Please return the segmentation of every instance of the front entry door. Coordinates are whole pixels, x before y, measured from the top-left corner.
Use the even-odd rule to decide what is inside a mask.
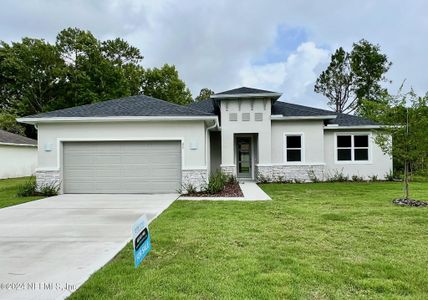
[[[241,178],[252,178],[252,165],[251,138],[249,137],[237,137],[236,141],[237,145],[237,176]]]

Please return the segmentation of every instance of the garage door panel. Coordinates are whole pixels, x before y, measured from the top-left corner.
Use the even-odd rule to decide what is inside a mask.
[[[176,141],[154,142],[74,142],[64,143],[63,163],[64,169],[64,192],[69,193],[147,193],[176,192],[181,185],[181,143]]]

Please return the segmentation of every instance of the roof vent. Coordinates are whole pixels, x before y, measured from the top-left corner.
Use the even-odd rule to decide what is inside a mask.
[[[229,113],[229,121],[237,121],[237,113]]]
[[[242,113],[242,121],[250,121],[250,113]]]

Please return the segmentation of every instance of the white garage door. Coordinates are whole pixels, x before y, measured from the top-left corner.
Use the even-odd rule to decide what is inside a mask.
[[[63,162],[64,193],[175,193],[181,186],[181,145],[179,141],[164,141],[122,142],[70,142],[64,143]]]

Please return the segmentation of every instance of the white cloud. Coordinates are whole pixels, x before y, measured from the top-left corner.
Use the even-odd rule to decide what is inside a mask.
[[[17,40],[24,36],[43,37],[52,41],[59,30],[69,26],[78,27],[91,30],[100,38],[122,37],[141,49],[144,56],[143,66],[158,66],[166,63],[175,64],[187,84],[195,95],[203,87],[208,87],[216,91],[221,91],[241,84],[271,86],[284,93],[284,99],[321,106],[326,100],[312,92],[314,80],[325,62],[326,49],[335,50],[339,45],[349,49],[352,43],[362,38],[381,45],[383,50],[394,64],[387,76],[393,80],[396,88],[405,77],[418,93],[425,93],[428,87],[426,50],[428,46],[428,22],[426,16],[428,2],[421,0],[404,2],[400,0],[385,0],[381,1],[363,0],[338,1],[270,0],[261,1],[241,0],[194,1],[190,0],[131,0],[55,1],[51,0],[25,1],[4,0],[0,13],[0,40]],[[252,65],[253,61],[258,61],[275,42],[278,26],[302,27],[307,34],[307,41],[282,61],[268,62],[264,65]]]
[[[291,53],[284,62],[275,63],[260,65],[250,65],[242,69],[240,73],[241,77],[241,81],[243,85],[251,86],[255,86],[276,91],[284,91],[286,100],[293,101],[301,99],[308,99],[308,95],[311,95],[320,67],[328,63],[329,59],[329,51],[321,48],[317,48],[313,42],[305,42],[298,47],[295,52]]]

